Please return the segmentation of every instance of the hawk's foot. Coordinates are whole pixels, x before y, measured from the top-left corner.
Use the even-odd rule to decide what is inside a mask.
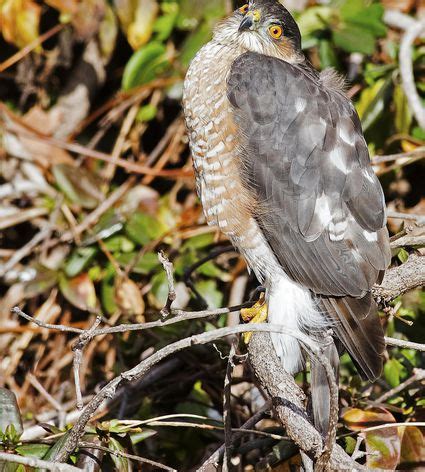
[[[245,308],[241,310],[241,316],[243,320],[247,323],[261,323],[267,321],[268,310],[267,305],[265,300],[264,291],[260,296],[259,300],[250,308]],[[245,343],[248,344],[252,336],[253,332],[247,332],[243,334],[243,339]]]

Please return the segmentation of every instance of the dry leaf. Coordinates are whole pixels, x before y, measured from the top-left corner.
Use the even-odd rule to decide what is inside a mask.
[[[127,40],[134,50],[137,50],[149,40],[152,34],[153,25],[159,11],[159,7],[156,0],[114,0],[114,4],[117,15],[120,21],[121,27],[127,37]]]
[[[138,322],[144,322],[145,320],[143,316],[145,309],[145,304],[139,288],[135,282],[127,278],[117,278],[115,289],[115,296],[116,302],[120,309],[125,315],[130,316],[136,315],[138,318]]]
[[[39,5],[31,0],[0,0],[0,30],[5,40],[16,45],[18,48],[22,48],[38,38],[39,28],[41,9]]]

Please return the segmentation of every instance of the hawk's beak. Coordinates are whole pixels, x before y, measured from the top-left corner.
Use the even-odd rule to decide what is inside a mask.
[[[253,29],[260,19],[260,11],[256,10],[247,13],[241,22],[238,31],[241,32],[251,30]]]

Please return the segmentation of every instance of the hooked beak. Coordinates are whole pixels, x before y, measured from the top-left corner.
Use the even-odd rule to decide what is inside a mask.
[[[249,14],[247,14],[243,19],[240,24],[238,31],[240,32],[247,31],[252,29],[254,24],[253,16]]]
[[[238,31],[241,32],[245,31],[252,30],[256,27],[256,24],[260,21],[261,15],[260,11],[259,10],[255,10],[253,11],[249,11],[245,16],[241,22]]]

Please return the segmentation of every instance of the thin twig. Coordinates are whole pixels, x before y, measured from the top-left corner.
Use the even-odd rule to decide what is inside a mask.
[[[36,38],[23,48],[0,64],[0,72],[2,72],[16,63],[35,49],[44,42],[59,32],[65,27],[65,23],[59,23],[52,28]]]
[[[72,231],[65,232],[60,238],[60,242],[69,242],[74,238],[75,234],[79,235],[88,229],[98,221],[100,217],[125,196],[125,195],[134,184],[137,179],[134,177],[130,177],[127,181],[115,190],[91,213],[86,216],[81,223],[74,227]]]
[[[114,159],[108,154],[99,151],[93,150],[79,144],[68,142],[41,134],[27,125],[18,124],[16,118],[13,114],[10,122],[5,124],[5,128],[8,132],[20,135],[29,140],[40,142],[81,155],[98,160],[110,163],[115,163],[116,165],[136,174],[148,175],[152,175],[156,177],[163,177],[173,179],[178,179],[184,177],[191,177],[193,173],[192,169],[181,169],[159,170],[155,169],[133,162],[128,161],[124,159]],[[0,110],[10,118],[11,113],[4,105],[0,103]]]
[[[122,451],[117,450],[113,450],[107,447],[103,446],[90,442],[83,442],[78,443],[79,448],[96,449],[119,457],[123,457],[129,459],[133,461],[151,465],[160,469],[169,471],[170,472],[177,472],[177,470],[155,461],[142,457],[126,453]]]
[[[380,155],[374,156],[371,160],[373,165],[390,162],[397,161],[401,159],[416,158],[421,158],[425,156],[425,147],[421,146],[411,151],[403,153],[398,153],[389,155],[379,156]]]
[[[65,461],[78,445],[78,443],[85,431],[85,427],[93,415],[105,399],[114,396],[119,385],[123,382],[129,382],[136,381],[144,377],[151,368],[163,359],[176,352],[194,345],[206,344],[232,334],[248,332],[250,331],[257,332],[263,331],[268,332],[276,332],[293,336],[301,342],[311,355],[316,356],[327,372],[326,365],[327,359],[324,360],[319,348],[316,345],[309,337],[298,332],[270,324],[251,324],[247,325],[241,325],[231,328],[223,328],[206,332],[186,338],[168,345],[141,362],[133,368],[120,374],[101,389],[84,409],[79,419],[72,429],[63,446],[54,459],[61,462]],[[318,458],[323,452],[322,447],[319,451],[315,451]],[[333,374],[329,365],[331,372],[330,378]]]
[[[75,386],[76,396],[76,405],[77,409],[81,410],[84,406],[83,398],[81,393],[80,372],[82,362],[83,358],[83,351],[85,347],[93,338],[93,334],[101,323],[102,319],[100,316],[97,316],[91,327],[80,335],[78,340],[72,348],[74,354],[73,357],[73,369]]]
[[[75,467],[67,464],[55,462],[51,462],[40,459],[33,457],[26,457],[14,454],[4,453],[6,452],[0,452],[0,461],[2,461],[14,464],[19,464],[33,468],[45,469],[54,472],[81,472],[81,469]]]
[[[403,340],[394,338],[386,337],[385,336],[385,341],[387,346],[399,347],[409,349],[425,352],[425,344],[422,344]]]
[[[406,213],[391,211],[387,211],[387,217],[390,218],[399,219],[410,220],[414,221],[420,226],[425,225],[425,215],[421,215]]]
[[[397,427],[424,427],[425,429],[425,422],[405,422],[401,423],[388,423],[380,425],[369,427],[361,430],[361,434],[365,433],[384,429]]]
[[[383,403],[387,400],[405,389],[415,382],[421,381],[425,379],[425,369],[414,369],[414,375],[409,378],[392,389],[382,395],[375,400],[376,403]]]
[[[228,361],[224,382],[223,395],[223,418],[224,428],[225,450],[223,462],[223,472],[229,472],[231,469],[232,447],[232,433],[231,410],[231,393],[232,377],[234,366],[234,358],[236,350],[235,343],[234,341],[231,346]]]
[[[25,313],[18,307],[14,307],[11,311],[15,314],[35,324],[40,327],[52,330],[63,332],[78,334],[82,334],[85,330],[78,328],[68,327],[68,326],[45,323]]]
[[[168,284],[168,294],[167,299],[165,305],[161,311],[161,315],[163,319],[167,318],[171,312],[171,307],[176,298],[176,293],[174,283],[173,264],[169,260],[165,253],[162,251],[158,253],[158,258],[164,269],[165,270]]]

